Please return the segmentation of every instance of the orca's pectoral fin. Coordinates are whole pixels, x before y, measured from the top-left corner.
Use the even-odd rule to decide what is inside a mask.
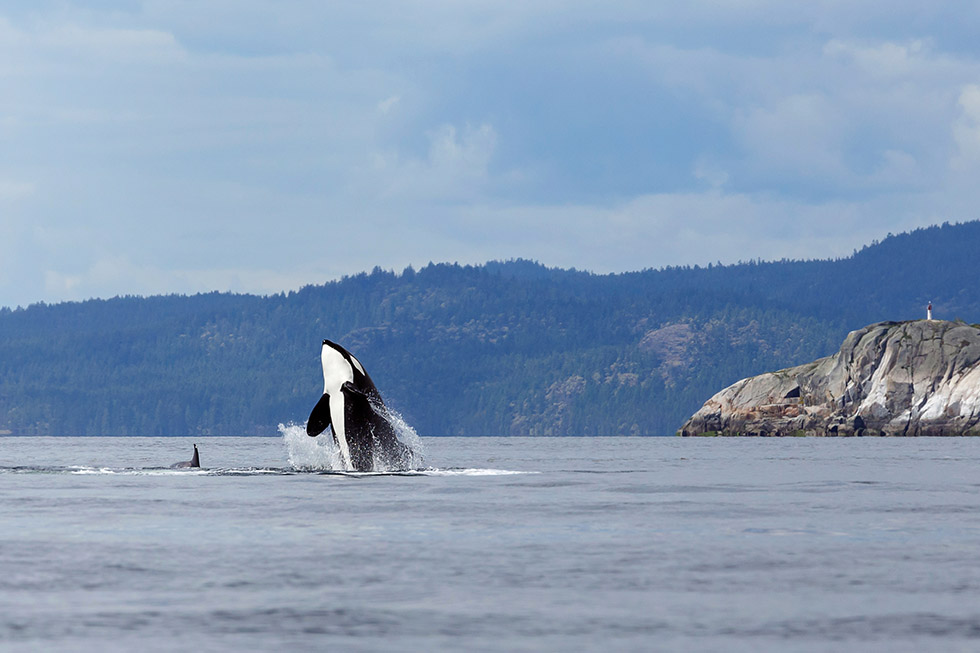
[[[317,436],[328,428],[331,424],[329,401],[329,395],[324,393],[313,409],[307,423],[307,432],[308,436],[313,437]]]

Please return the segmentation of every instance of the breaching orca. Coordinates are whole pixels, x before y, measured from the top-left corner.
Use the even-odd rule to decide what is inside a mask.
[[[195,443],[193,446],[193,455],[190,461],[184,461],[173,464],[170,468],[200,468],[199,453]]]
[[[307,434],[314,438],[331,426],[335,441],[339,448],[343,464],[349,471],[373,471],[376,461],[385,469],[404,468],[410,459],[410,450],[397,438],[386,407],[375,385],[359,361],[342,346],[325,339],[322,344],[321,357],[324,381],[323,395],[313,409],[307,423]]]

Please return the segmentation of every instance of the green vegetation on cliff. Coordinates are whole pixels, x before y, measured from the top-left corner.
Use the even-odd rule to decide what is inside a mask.
[[[613,275],[549,269],[527,261],[496,262],[477,267],[442,264],[396,273],[380,270],[269,297],[212,293],[193,296],[130,297],[0,310],[0,429],[20,434],[275,434],[278,422],[304,421],[320,392],[319,343],[326,336],[350,348],[366,366],[389,404],[425,435],[670,434],[714,392],[742,377],[805,362],[834,352],[847,331],[878,320],[919,318],[930,299],[938,316],[973,318],[980,312],[980,293],[974,285],[980,271],[980,222],[925,229],[888,238],[842,260],[754,262],[726,266],[680,267]]]

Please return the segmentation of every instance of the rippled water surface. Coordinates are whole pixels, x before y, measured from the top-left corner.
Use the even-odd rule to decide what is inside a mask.
[[[6,438],[0,438],[0,649],[16,651],[327,650],[531,650],[680,651],[977,650],[980,643],[980,439],[423,438],[426,468],[406,474],[341,474],[298,465],[284,438]],[[168,470],[166,465],[190,457],[192,441],[199,445],[203,470]]]

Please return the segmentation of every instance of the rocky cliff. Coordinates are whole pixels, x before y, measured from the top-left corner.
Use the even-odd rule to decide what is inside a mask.
[[[770,436],[803,435],[832,436],[869,435],[908,436],[980,435],[980,326],[934,320],[887,322],[871,325],[849,334],[836,354],[807,364],[744,379],[715,394],[681,427],[680,435],[725,435]]]

